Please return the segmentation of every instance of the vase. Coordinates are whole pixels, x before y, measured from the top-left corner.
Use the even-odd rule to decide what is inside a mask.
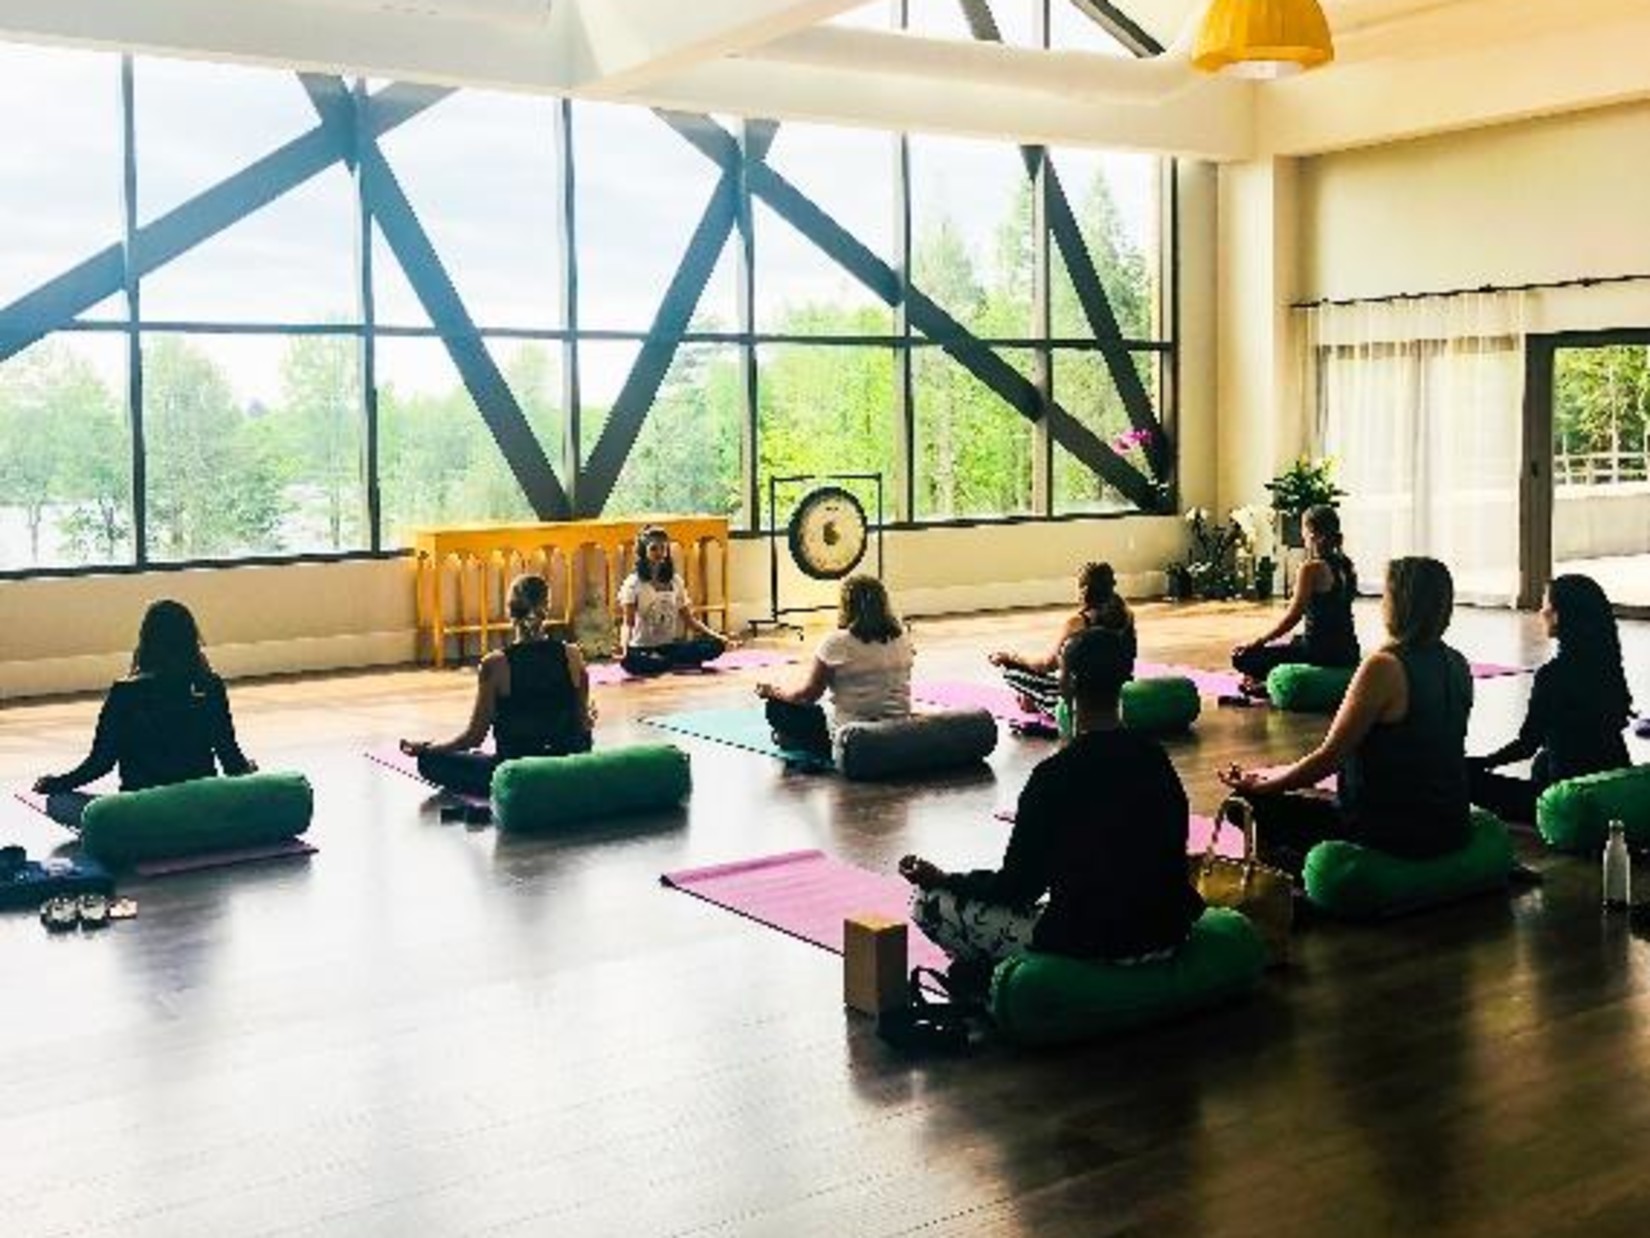
[[[1190,598],[1192,591],[1190,572],[1182,565],[1172,565],[1165,570],[1169,601],[1183,601]]]
[[[1280,516],[1280,539],[1285,547],[1298,550],[1305,548],[1302,525],[1302,512],[1282,512]]]

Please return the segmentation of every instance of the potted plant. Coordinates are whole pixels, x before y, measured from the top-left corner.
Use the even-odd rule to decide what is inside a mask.
[[[1185,563],[1176,562],[1168,565],[1165,570],[1168,599],[1172,601],[1186,601],[1192,596],[1192,584],[1190,571]]]
[[[1217,523],[1207,509],[1195,508],[1185,514],[1193,538],[1186,561],[1177,567],[1184,572],[1190,595],[1209,600],[1225,600],[1240,594],[1241,586],[1237,564],[1237,549],[1246,543],[1244,531],[1236,519],[1229,517],[1226,521]]]
[[[1282,540],[1287,548],[1299,548],[1304,545],[1301,527],[1301,516],[1310,508],[1321,505],[1335,507],[1347,492],[1336,485],[1333,479],[1334,461],[1330,457],[1314,461],[1302,455],[1284,472],[1264,485],[1272,495],[1271,506],[1280,519]]]

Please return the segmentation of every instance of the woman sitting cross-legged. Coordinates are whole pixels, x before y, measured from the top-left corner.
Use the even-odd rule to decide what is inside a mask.
[[[1052,717],[1060,699],[1059,677],[1061,653],[1070,639],[1081,632],[1097,628],[1114,632],[1123,640],[1131,678],[1138,647],[1132,610],[1117,592],[1115,572],[1109,563],[1091,562],[1082,566],[1077,579],[1078,610],[1066,619],[1052,647],[1040,657],[999,650],[989,655],[989,662],[1002,669],[1005,681],[1019,696],[1023,705]]]
[[[553,636],[548,618],[549,590],[543,577],[523,574],[512,581],[507,605],[513,628],[512,641],[505,649],[491,652],[482,659],[470,722],[458,736],[446,741],[401,740],[402,751],[417,758],[420,776],[442,788],[473,796],[488,796],[493,772],[503,761],[526,756],[557,756],[590,751],[594,713],[590,702],[588,675],[578,647]],[[475,751],[491,730],[495,741],[495,752]]]
[[[61,823],[78,829],[84,808],[93,797],[75,792],[118,766],[121,790],[134,791],[215,776],[220,765],[228,776],[255,772],[256,767],[239,748],[224,683],[213,671],[204,652],[196,620],[184,605],[170,599],[154,602],[145,613],[128,676],[113,683],[100,711],[90,755],[68,773],[40,777],[34,785],[35,792],[48,796],[48,813]]]
[[[1593,579],[1580,575],[1561,575],[1550,584],[1541,613],[1548,635],[1558,640],[1558,654],[1536,671],[1526,716],[1516,739],[1485,757],[1469,761],[1472,801],[1508,821],[1534,824],[1536,799],[1552,782],[1631,766],[1623,734],[1631,716],[1632,701],[1624,673],[1616,620],[1608,597]],[[1495,773],[1500,766],[1534,757],[1531,778],[1523,779]]]
[[[818,647],[806,681],[793,689],[760,682],[755,691],[766,703],[765,712],[778,746],[828,757],[831,749],[831,731],[819,701],[828,691],[837,723],[905,718],[911,714],[910,676],[915,655],[908,634],[893,611],[884,584],[873,576],[857,575],[844,579],[840,591],[838,626]]]
[[[1393,559],[1388,568],[1383,605],[1388,644],[1363,660],[1322,744],[1279,774],[1263,775],[1234,766],[1222,773],[1222,780],[1253,803],[1260,842],[1277,864],[1298,872],[1306,851],[1319,840],[1341,838],[1408,859],[1432,858],[1460,848],[1468,841],[1470,815],[1465,741],[1474,690],[1467,659],[1442,641],[1453,610],[1453,583],[1446,565],[1428,557]],[[1338,796],[1295,795],[1338,772]]]
[[[1099,628],[1078,633],[1063,650],[1061,690],[1075,711],[1075,738],[1035,768],[1019,798],[1016,819],[1001,869],[951,874],[914,855],[900,861],[900,873],[915,886],[913,922],[954,960],[953,979],[966,989],[980,984],[998,961],[1028,949],[1121,962],[1146,961],[1169,954],[1182,944],[1204,907],[1187,876],[1188,800],[1179,778],[1162,746],[1149,736],[1121,727],[1120,694],[1132,671],[1132,648],[1123,634]]]
[[[675,568],[668,531],[659,526],[647,526],[638,535],[632,572],[621,585],[618,598],[622,613],[620,660],[625,671],[638,676],[658,675],[678,668],[695,668],[722,655],[731,643],[694,615],[685,586]]]
[[[1357,594],[1357,579],[1354,564],[1345,554],[1338,511],[1325,505],[1308,509],[1301,520],[1309,556],[1298,572],[1288,611],[1270,630],[1256,640],[1235,647],[1231,665],[1244,677],[1243,690],[1246,695],[1265,696],[1267,674],[1281,664],[1307,664],[1326,667],[1353,667],[1359,663],[1360,651],[1351,608]],[[1304,623],[1303,633],[1285,644],[1272,644]]]

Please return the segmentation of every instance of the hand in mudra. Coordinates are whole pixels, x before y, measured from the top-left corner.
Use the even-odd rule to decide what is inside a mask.
[[[906,855],[899,862],[898,869],[900,876],[916,887],[923,890],[934,889],[944,878],[945,874],[934,864],[916,855]]]

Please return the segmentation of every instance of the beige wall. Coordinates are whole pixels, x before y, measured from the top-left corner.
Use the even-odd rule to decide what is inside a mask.
[[[1650,272],[1650,105],[1633,105],[1302,160],[1299,181],[1300,296],[1337,298]],[[1650,324],[1650,283],[1623,288],[1538,294],[1536,331]]]
[[[1301,365],[1287,304],[1295,300],[1334,299],[1650,272],[1650,105],[1637,104],[1295,160],[1267,160],[1220,169],[1217,494],[1222,507],[1258,500],[1260,484],[1306,442],[1298,387]],[[1610,287],[1532,293],[1528,328],[1537,332],[1650,325],[1650,281]]]

